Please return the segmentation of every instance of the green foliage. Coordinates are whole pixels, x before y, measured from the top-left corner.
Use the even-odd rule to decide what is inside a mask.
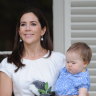
[[[51,87],[48,86],[48,82],[46,82],[44,86],[44,89],[41,89],[37,90],[41,93],[39,94],[50,94],[51,92]]]
[[[39,90],[40,94],[46,94],[46,90],[40,89]]]

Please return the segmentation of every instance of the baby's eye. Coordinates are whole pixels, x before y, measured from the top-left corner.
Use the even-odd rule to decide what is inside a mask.
[[[76,64],[74,61],[72,64]]]

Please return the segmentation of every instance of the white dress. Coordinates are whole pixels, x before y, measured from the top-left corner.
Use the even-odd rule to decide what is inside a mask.
[[[12,79],[13,83],[13,91],[15,96],[34,96],[34,94],[30,91],[29,87],[32,82],[36,80],[45,81],[43,82],[48,82],[49,84],[49,86],[53,86],[58,76],[60,69],[64,67],[65,65],[65,57],[62,53],[56,52],[52,52],[51,56],[48,58],[43,58],[45,57],[49,54],[48,53],[43,57],[35,60],[23,59],[22,58],[22,63],[26,65],[26,66],[21,68],[16,72],[13,71],[16,69],[16,66],[7,62],[7,58],[6,58],[1,62],[0,67],[0,71],[4,72]]]

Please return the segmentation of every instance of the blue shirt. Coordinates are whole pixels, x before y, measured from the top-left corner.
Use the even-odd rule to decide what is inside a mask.
[[[81,72],[76,74],[72,74],[67,71],[66,68],[63,68],[60,72],[59,78],[57,80],[55,86],[55,90],[53,91],[55,91],[57,95],[79,95],[78,91],[80,87],[81,88],[87,88],[88,91],[90,86],[90,82],[89,73],[87,69],[86,72]]]

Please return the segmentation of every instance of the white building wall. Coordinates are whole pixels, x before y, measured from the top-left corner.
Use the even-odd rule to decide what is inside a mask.
[[[53,34],[54,38],[53,36],[54,45],[54,49],[55,51],[59,51],[65,53],[66,49],[68,48],[71,43],[70,40],[71,42],[71,33],[70,35],[71,31],[71,25],[70,27],[71,23],[71,17],[70,19],[71,15],[71,8],[70,10],[71,6],[70,8],[71,4],[71,0],[53,0],[53,32],[54,36]]]

